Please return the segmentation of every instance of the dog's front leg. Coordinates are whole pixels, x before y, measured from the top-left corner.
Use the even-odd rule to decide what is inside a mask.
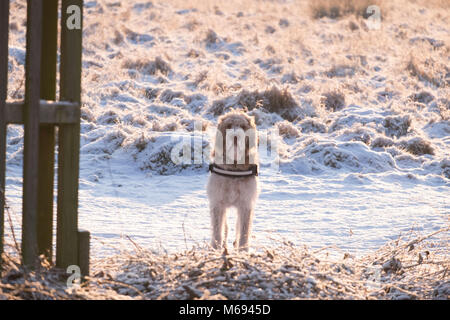
[[[238,208],[238,213],[237,226],[236,228],[237,232],[236,245],[237,243],[240,250],[248,251],[249,247],[249,239],[252,225],[253,213],[253,208],[242,207],[244,208]]]
[[[224,228],[226,221],[226,209],[221,206],[212,206],[211,209],[212,234],[212,242],[211,244],[214,249],[218,249],[222,247],[226,241],[226,233],[224,238],[224,231],[227,233]]]
[[[224,233],[223,244],[223,248],[227,248],[227,244],[228,232],[228,225],[226,220],[226,216],[225,214],[224,223]]]

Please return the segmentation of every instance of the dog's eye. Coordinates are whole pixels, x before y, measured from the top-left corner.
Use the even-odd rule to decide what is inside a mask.
[[[231,124],[227,124],[226,127],[226,129],[231,129],[232,127],[232,125]]]

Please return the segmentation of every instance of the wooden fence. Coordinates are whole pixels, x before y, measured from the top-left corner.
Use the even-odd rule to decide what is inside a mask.
[[[25,87],[25,101],[18,103],[7,103],[8,59],[9,0],[0,0],[0,238],[0,255],[3,251],[5,198],[6,129],[8,124],[24,124],[23,188],[22,239],[21,251],[24,266],[34,267],[39,255],[43,254],[52,262],[52,253],[55,138],[57,128],[58,144],[56,254],[56,266],[66,268],[72,264],[80,267],[82,275],[89,275],[89,232],[78,230],[78,196],[80,125],[82,34],[82,0],[35,0],[27,0]],[[59,4],[61,8],[60,35],[59,102],[56,98],[58,17]],[[69,28],[67,22],[75,5],[80,9],[80,28]]]

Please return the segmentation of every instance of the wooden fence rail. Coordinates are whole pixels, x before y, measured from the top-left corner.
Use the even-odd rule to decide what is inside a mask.
[[[58,127],[58,168],[56,250],[56,266],[63,268],[73,265],[80,266],[83,275],[89,275],[89,232],[78,230],[78,188],[79,170],[82,38],[82,16],[83,0],[61,0],[61,29],[59,101],[56,101],[58,14],[59,0],[27,0],[26,64],[25,69],[25,102],[7,103],[8,59],[9,1],[2,1],[0,3],[0,190],[0,256],[3,250],[5,198],[6,142],[7,124],[24,124],[24,141],[23,186],[22,261],[24,265],[33,268],[38,260],[38,256],[44,254],[51,262],[53,257],[52,245],[53,225],[53,200],[55,140],[55,127]],[[71,14],[77,14],[74,5],[79,9],[79,28],[69,28],[67,20],[71,18]]]

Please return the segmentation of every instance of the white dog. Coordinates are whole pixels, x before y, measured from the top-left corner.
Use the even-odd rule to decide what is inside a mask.
[[[219,118],[217,131],[210,168],[211,174],[208,182],[207,191],[209,199],[212,228],[212,247],[216,249],[226,246],[228,228],[226,222],[226,213],[228,208],[233,207],[237,209],[236,239],[234,243],[237,248],[248,251],[249,240],[254,212],[255,203],[258,196],[258,172],[257,161],[258,163],[256,128],[253,118],[240,111],[232,111]]]

